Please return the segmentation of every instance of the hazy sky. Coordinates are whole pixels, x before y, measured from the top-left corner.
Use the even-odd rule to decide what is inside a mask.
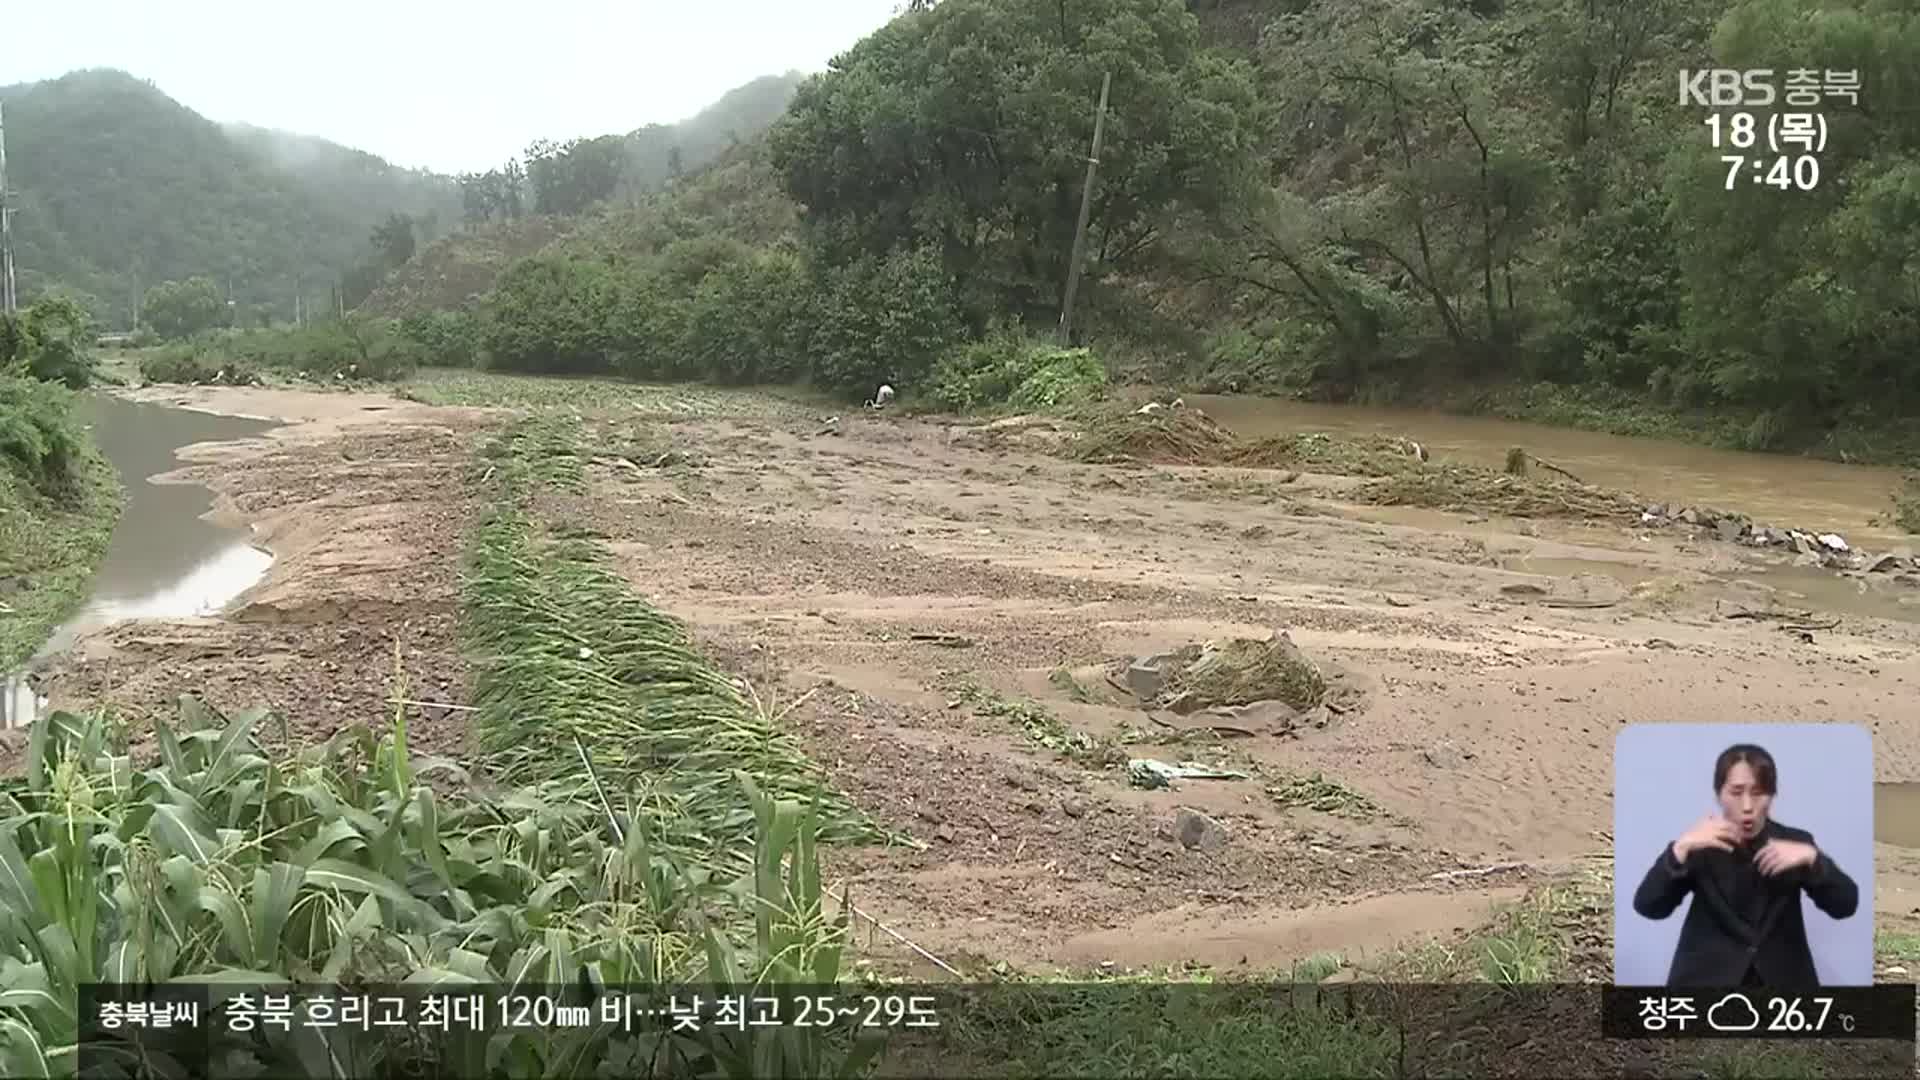
[[[453,172],[491,167],[537,139],[624,132],[648,123],[684,119],[729,89],[762,74],[822,70],[832,57],[887,21],[902,0],[542,0],[514,4],[477,0],[330,0],[319,4],[241,2],[237,0],[67,0],[45,3],[4,0],[6,49],[0,52],[0,85],[42,79],[85,67],[124,68],[214,121],[247,123],[315,135],[381,155],[397,164]]]

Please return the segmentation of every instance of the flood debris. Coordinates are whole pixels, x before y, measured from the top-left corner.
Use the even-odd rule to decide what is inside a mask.
[[[1107,410],[1090,414],[1061,450],[1073,459],[1094,464],[1152,464],[1276,469],[1289,468],[1336,474],[1379,477],[1422,467],[1424,460],[1407,440],[1383,436],[1334,436],[1320,432],[1252,439],[1244,438],[1214,421],[1200,409],[1182,406],[1150,410]]]
[[[1426,507],[1514,517],[1569,517],[1603,519],[1629,519],[1638,509],[1637,501],[1627,494],[1559,479],[1538,479],[1464,465],[1444,464],[1386,476],[1354,490],[1356,500],[1376,505]]]
[[[1356,819],[1366,819],[1382,815],[1383,809],[1369,797],[1319,773],[1295,775],[1267,788],[1267,793],[1278,805]]]
[[[1284,631],[1275,631],[1267,640],[1241,639],[1193,644],[1175,650],[1124,659],[1109,667],[1107,684],[1128,695],[1158,726],[1182,733],[1208,731],[1222,735],[1251,737],[1289,735],[1304,727],[1326,727],[1333,717],[1358,711],[1365,696],[1346,671],[1317,663],[1305,655]]]
[[[1920,560],[1906,550],[1873,556],[1855,547],[1842,534],[1754,523],[1747,515],[1690,505],[1676,510],[1664,504],[1652,504],[1641,509],[1640,524],[1652,528],[1685,528],[1696,536],[1761,548],[1776,548],[1794,552],[1804,564],[1845,572],[1894,573],[1909,569],[1920,570]]]
[[[1134,758],[1128,762],[1129,781],[1133,786],[1149,790],[1171,788],[1174,781],[1191,780],[1232,780],[1249,778],[1249,774],[1214,767],[1192,761],[1172,763],[1150,758]]]

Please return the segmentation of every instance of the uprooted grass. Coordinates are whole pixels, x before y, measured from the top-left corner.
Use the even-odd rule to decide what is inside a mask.
[[[1330,780],[1318,772],[1308,775],[1295,775],[1267,788],[1268,795],[1278,804],[1285,807],[1303,809],[1366,821],[1384,813],[1380,806],[1367,796],[1335,780]]]
[[[1304,712],[1323,703],[1328,688],[1322,672],[1283,635],[1268,640],[1236,639],[1209,649],[1188,648],[1167,668],[1165,695],[1183,697],[1197,707],[1235,706],[1276,699]]]
[[[1304,470],[1362,476],[1389,476],[1420,467],[1421,462],[1409,456],[1400,440],[1379,436],[1335,436],[1323,433],[1306,433],[1249,440],[1218,424],[1198,409],[1180,407],[1145,413],[1109,406],[1080,413],[1083,431],[1064,447],[1069,456],[1088,463],[1140,463]]]
[[[823,841],[881,842],[890,839],[827,785],[820,770],[738,684],[709,664],[683,625],[640,598],[612,568],[604,550],[588,540],[543,538],[536,522],[517,507],[541,476],[566,485],[579,476],[580,456],[567,447],[574,430],[564,423],[536,417],[510,430],[493,451],[505,506],[477,527],[470,541],[463,591],[463,639],[475,662],[475,733],[488,766],[507,783],[525,783],[580,775],[583,749],[601,775],[640,792],[639,799],[664,825],[663,843],[683,858],[709,865],[736,865],[749,850],[753,815],[733,777],[743,772],[771,797],[817,804]]]
[[[1114,739],[1095,736],[1072,728],[1045,706],[1035,701],[1009,699],[966,679],[950,679],[947,684],[959,701],[970,706],[977,716],[1004,719],[1016,724],[1030,743],[1093,768],[1103,768],[1125,764],[1127,756]]]
[[[1389,476],[1361,486],[1347,497],[1373,505],[1426,507],[1453,510],[1467,510],[1522,517],[1634,518],[1640,511],[1640,504],[1628,494],[1569,482],[1516,476],[1473,466],[1439,465]]]

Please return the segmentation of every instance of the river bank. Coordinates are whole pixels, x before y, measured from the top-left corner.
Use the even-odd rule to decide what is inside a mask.
[[[688,623],[701,647],[737,676],[860,808],[916,845],[834,848],[827,856],[833,890],[850,885],[864,910],[960,970],[1159,969],[1199,962],[1223,970],[1419,971],[1432,978],[1485,977],[1485,943],[1499,937],[1537,979],[1605,977],[1608,763],[1613,735],[1628,723],[1766,718],[1859,722],[1876,732],[1879,780],[1920,780],[1920,728],[1903,706],[1920,680],[1920,628],[1891,591],[1868,603],[1806,589],[1788,559],[1629,521],[1527,518],[1353,501],[1358,477],[1295,469],[1085,464],[943,419],[852,415],[826,425],[814,409],[761,394],[610,385],[568,387],[581,488],[541,492],[534,508],[568,535],[586,538],[648,603]],[[396,678],[433,706],[409,720],[411,741],[457,757],[472,753],[465,712],[474,674],[459,639],[461,541],[486,505],[472,463],[513,412],[259,388],[150,388],[136,398],[289,422],[261,439],[196,448],[179,474],[214,488],[223,514],[253,523],[277,558],[266,578],[225,617],[127,624],[92,635],[48,673],[56,701],[159,714],[187,687],[226,711],[266,702],[287,715],[301,744],[388,713]],[[1282,629],[1314,662],[1350,672],[1362,700],[1327,722],[1243,737],[1171,730],[1113,692],[1109,665],[1210,640],[1263,637]],[[1883,844],[1878,866],[1882,929],[1920,926],[1920,857]],[[1141,788],[1123,766],[1127,759],[1204,760],[1243,776]],[[1837,626],[1791,635],[1728,611],[1844,605]],[[877,938],[862,953],[884,967],[926,972],[923,958]]]
[[[0,671],[10,672],[42,646],[54,629],[84,602],[94,574],[106,554],[126,494],[121,480],[88,433],[75,427],[70,433],[76,447],[66,491],[55,497],[34,489],[19,471],[0,464]],[[71,405],[72,394],[47,386],[37,392]]]
[[[1648,396],[1605,387],[1512,381],[1420,384],[1386,383],[1341,391],[1336,398],[1327,391],[1227,372],[1214,372],[1197,377],[1156,367],[1139,373],[1147,385],[1165,385],[1189,394],[1242,394],[1370,408],[1436,412],[1461,417],[1486,417],[1602,434],[1665,440],[1699,446],[1894,468],[1920,468],[1920,424],[1907,417],[1862,414],[1840,423],[1798,426],[1779,423],[1752,409],[1677,407]]]

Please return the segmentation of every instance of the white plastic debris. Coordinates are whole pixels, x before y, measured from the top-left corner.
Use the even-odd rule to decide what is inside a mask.
[[[1841,552],[1846,552],[1850,550],[1846,540],[1837,534],[1821,534],[1818,538],[1819,543],[1831,550]]]
[[[1154,759],[1130,759],[1128,767],[1130,779],[1134,786],[1149,788],[1167,787],[1174,780],[1213,779],[1246,779],[1248,774],[1234,771],[1218,769],[1190,761],[1172,764]]]

